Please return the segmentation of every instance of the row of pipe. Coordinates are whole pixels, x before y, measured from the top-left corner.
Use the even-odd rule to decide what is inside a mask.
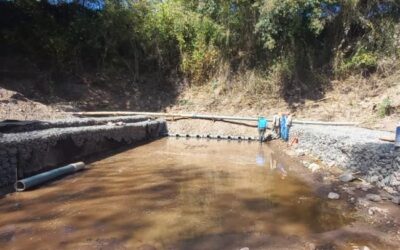
[[[185,134],[168,134],[167,136],[179,138],[188,138],[207,139],[228,140],[247,141],[258,141],[259,139],[259,137],[244,136],[234,136],[216,135],[203,135],[195,134],[197,135]]]

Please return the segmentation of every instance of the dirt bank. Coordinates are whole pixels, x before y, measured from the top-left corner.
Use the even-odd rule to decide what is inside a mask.
[[[17,92],[8,90],[0,87],[0,120],[4,119],[27,120],[47,120],[63,118],[70,116],[61,109],[61,107],[57,107],[57,105],[46,105],[39,102],[34,101],[30,100],[21,94]]]

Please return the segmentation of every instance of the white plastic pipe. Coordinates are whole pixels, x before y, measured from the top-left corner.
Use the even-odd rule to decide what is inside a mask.
[[[166,117],[181,118],[200,119],[221,120],[225,120],[254,121],[258,121],[258,117],[246,117],[215,115],[186,114],[167,113],[147,112],[142,112],[120,111],[102,111],[98,112],[79,112],[71,113],[75,116],[122,116],[139,115],[155,117]],[[311,125],[316,125],[339,126],[356,126],[360,123],[348,122],[332,122],[314,121],[294,120],[292,124]],[[265,119],[269,122],[273,121],[270,119]]]
[[[64,175],[73,173],[81,170],[84,169],[85,165],[83,162],[78,162],[71,164],[55,169],[36,175],[20,180],[17,181],[14,186],[16,190],[16,191],[21,192],[32,187],[39,185],[50,180],[58,177]]]

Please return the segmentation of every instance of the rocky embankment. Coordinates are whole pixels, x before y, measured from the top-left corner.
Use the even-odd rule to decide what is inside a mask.
[[[379,138],[394,138],[394,134],[387,132],[354,127],[317,126],[311,125],[306,126],[296,125],[291,129],[291,137],[296,136],[299,138],[299,143],[296,148],[296,151],[299,155],[304,154],[309,154],[318,158],[329,167],[337,166],[345,170],[351,171],[354,175],[385,190],[391,194],[396,195],[400,194],[400,148],[395,148],[393,143],[383,141]]]
[[[9,187],[15,182],[16,178],[21,179],[58,167],[65,164],[77,161],[81,161],[87,157],[117,149],[122,146],[126,146],[160,137],[165,134],[166,126],[165,121],[161,119],[152,120],[145,117],[136,117],[96,118],[74,119],[70,119],[45,122],[35,122],[30,124],[18,126],[17,124],[12,125],[8,125],[8,131],[0,136],[0,189]]]

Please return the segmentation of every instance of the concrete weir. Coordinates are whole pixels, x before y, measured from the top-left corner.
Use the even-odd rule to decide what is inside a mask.
[[[61,165],[81,160],[86,157],[116,149],[120,147],[153,139],[163,136],[166,132],[166,122],[162,119],[154,119],[152,120],[142,116],[135,117],[93,118],[60,120],[57,121],[33,123],[26,126],[13,126],[9,127],[7,132],[0,137],[0,189],[4,189],[13,185],[17,179],[22,179],[61,166]]]

